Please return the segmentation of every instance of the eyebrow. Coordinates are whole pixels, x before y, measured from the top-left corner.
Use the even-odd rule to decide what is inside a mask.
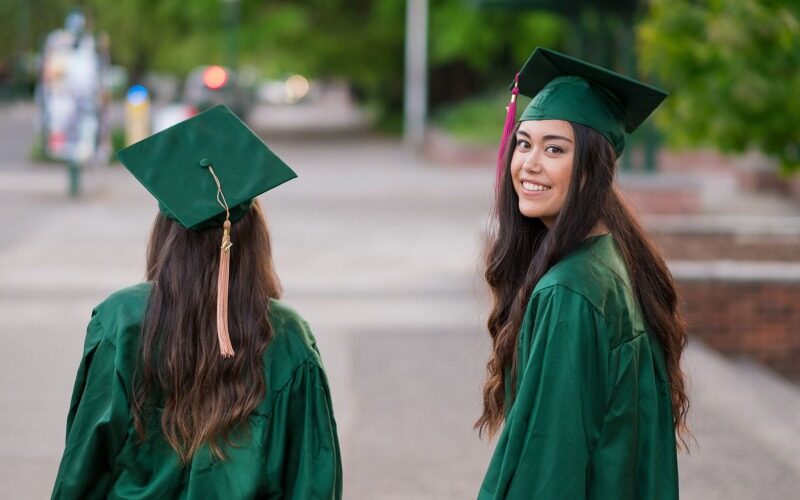
[[[563,140],[572,143],[573,141],[566,137],[558,135],[550,134],[542,137],[543,140]],[[529,139],[532,137],[526,132],[518,129],[517,134],[522,135]]]

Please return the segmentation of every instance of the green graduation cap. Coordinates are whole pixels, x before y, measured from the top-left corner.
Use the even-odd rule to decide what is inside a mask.
[[[631,133],[654,111],[667,96],[664,91],[623,75],[552,50],[538,47],[523,66],[512,84],[512,103],[509,108],[498,160],[504,155],[507,139],[514,125],[516,112],[515,103],[517,92],[533,98],[518,121],[556,119],[570,121],[591,127],[609,140],[619,156],[625,147],[625,133]]]
[[[561,119],[583,124],[595,129],[609,139],[619,155],[625,147],[624,132],[631,133],[654,111],[667,96],[664,91],[610,70],[545,48],[537,48],[520,70],[518,82],[521,94],[534,98],[522,114],[520,121],[528,120]]]
[[[225,204],[230,208],[230,220],[234,222],[246,213],[256,196],[296,177],[295,173],[279,158],[227,107],[219,105],[151,136],[117,152],[116,156],[134,176],[158,201],[163,214],[174,219],[188,229],[199,230],[211,227],[221,227],[226,217]]]
[[[295,173],[281,160],[227,107],[219,105],[119,151],[116,156],[147,190],[158,200],[160,210],[168,217],[175,219],[185,228],[199,230],[215,227],[223,229],[220,250],[217,292],[217,333],[222,357],[231,357],[235,355],[228,328],[228,290],[230,274],[231,223],[242,217],[250,208],[256,196],[296,177]]]

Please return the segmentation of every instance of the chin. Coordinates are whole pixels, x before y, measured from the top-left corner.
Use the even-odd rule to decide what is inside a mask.
[[[519,211],[524,217],[529,218],[538,218],[548,215],[543,211],[536,207],[532,207],[521,203],[518,207]]]

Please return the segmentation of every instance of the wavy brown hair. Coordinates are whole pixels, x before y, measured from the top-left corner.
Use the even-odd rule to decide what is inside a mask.
[[[513,389],[516,383],[518,334],[529,298],[538,281],[559,261],[577,248],[600,222],[605,223],[617,242],[631,279],[632,286],[649,330],[654,333],[664,350],[670,386],[674,427],[679,439],[678,446],[686,448],[686,416],[689,404],[680,363],[681,354],[687,343],[685,325],[678,310],[677,296],[672,277],[663,259],[614,184],[617,156],[609,141],[593,129],[571,122],[575,137],[575,156],[569,189],[562,209],[550,230],[537,218],[528,218],[521,214],[509,167],[516,147],[516,132],[510,136],[503,178],[498,188],[493,231],[487,248],[485,277],[493,295],[493,306],[487,322],[494,349],[487,364],[487,378],[483,390],[483,413],[475,424],[480,434],[486,433],[491,437],[498,431],[512,402],[506,399],[507,381]]]
[[[234,431],[246,431],[247,419],[263,398],[266,391],[262,355],[274,334],[267,317],[269,300],[280,296],[280,285],[273,268],[269,235],[260,206],[256,202],[243,218],[232,225],[229,294],[229,333],[237,355],[231,358],[221,357],[216,331],[216,305],[219,250],[222,227],[194,232],[158,213],[153,227],[147,253],[147,278],[153,285],[142,327],[139,362],[135,376],[132,409],[134,424],[140,440],[146,440],[148,423],[161,406],[160,427],[166,440],[183,463],[187,463],[202,446],[207,445],[215,458],[225,459],[224,445],[233,443]]]

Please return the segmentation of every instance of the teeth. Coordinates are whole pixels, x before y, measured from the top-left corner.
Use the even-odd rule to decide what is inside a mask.
[[[550,189],[550,187],[545,186],[526,181],[522,182],[523,189],[527,190],[528,191],[545,191]]]

